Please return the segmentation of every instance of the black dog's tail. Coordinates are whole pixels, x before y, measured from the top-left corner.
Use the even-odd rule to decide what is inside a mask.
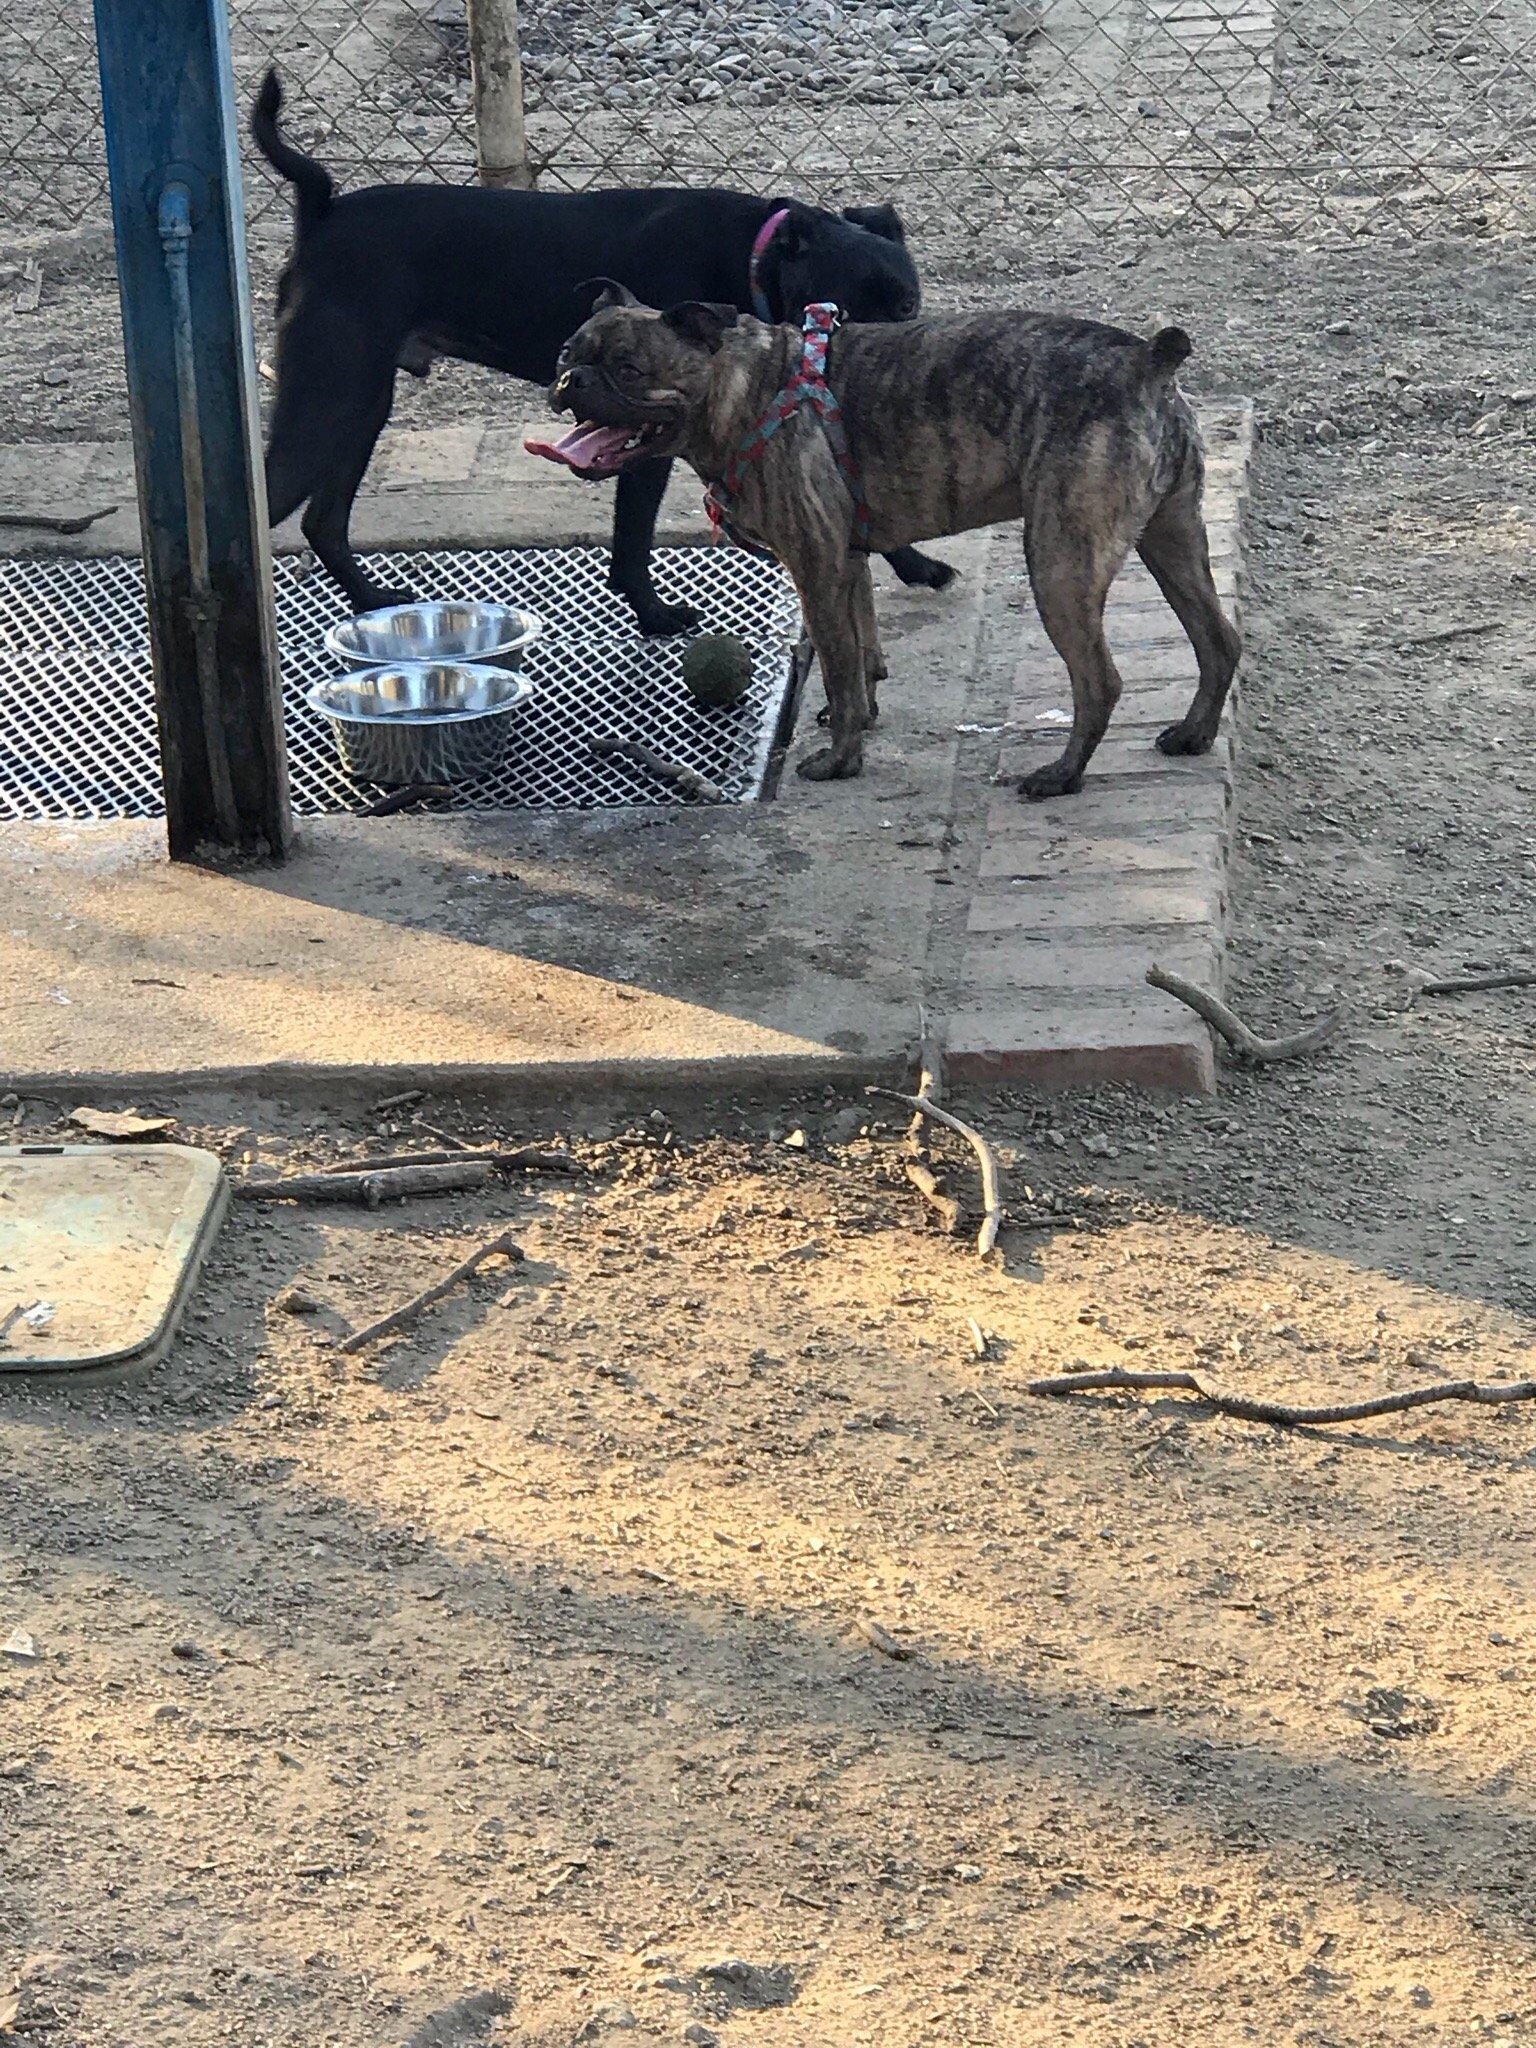
[[[332,177],[321,165],[282,140],[276,121],[282,105],[282,92],[275,68],[269,68],[261,85],[251,114],[251,132],[259,149],[281,176],[295,186],[296,226],[300,238],[326,218],[334,202],[335,190]]]
[[[1146,344],[1151,370],[1155,376],[1170,377],[1193,352],[1193,344],[1187,333],[1179,327],[1171,326],[1158,331]]]

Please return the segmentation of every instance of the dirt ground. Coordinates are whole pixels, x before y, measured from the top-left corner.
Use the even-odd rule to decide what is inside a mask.
[[[1443,253],[1431,311],[1413,257],[1310,263],[1237,248],[1176,302],[1202,310],[1206,371],[1256,391],[1266,432],[1256,477],[1232,987],[1254,1019],[1276,1025],[1344,997],[1350,1020],[1337,1047],[1305,1066],[1229,1076],[1215,1105],[999,1094],[970,1105],[1006,1151],[1012,1218],[996,1269],[930,1229],[867,1105],[827,1099],[591,1118],[568,1135],[589,1172],[382,1214],[235,1208],[173,1360],[120,1389],[0,1383],[0,1626],[36,1636],[39,1662],[0,1661],[0,1924],[20,1995],[12,2033],[44,2048],[366,2048],[453,2043],[928,2044],[1506,2043],[1536,2041],[1529,1864],[1536,1847],[1536,1408],[1444,1408],[1330,1432],[1255,1429],[1169,1398],[1046,1403],[1021,1383],[1078,1361],[1206,1365],[1237,1385],[1330,1397],[1536,1364],[1536,1014],[1529,993],[1414,1000],[1423,973],[1529,957],[1535,849],[1528,451],[1520,406],[1480,433],[1485,403],[1529,376],[1519,265],[1487,253]],[[259,1101],[204,1105],[185,1124],[247,1170],[350,1156],[387,1141],[511,1130],[492,1112],[441,1098],[376,1120]],[[449,1300],[412,1334],[350,1358],[334,1342],[509,1225],[528,1262]],[[1150,311],[1166,283],[1149,258],[1117,291]],[[1420,413],[1384,396],[1384,365],[1406,369]],[[1109,274],[1051,281],[1091,308]],[[26,1102],[16,1130],[42,1136],[58,1111]],[[859,1630],[869,1620],[912,1654],[893,1660]]]
[[[473,2035],[532,2048],[974,2043],[1010,2048],[1535,2043],[1536,1408],[1447,1407],[1336,1431],[1266,1431],[1173,1399],[1040,1401],[1022,1382],[1078,1362],[1206,1366],[1238,1386],[1322,1397],[1536,1370],[1536,994],[1414,999],[1424,975],[1531,960],[1536,872],[1531,257],[1525,244],[1029,243],[1004,229],[983,248],[942,247],[936,304],[1011,299],[1192,328],[1192,391],[1253,394],[1258,412],[1231,991],[1269,1026],[1347,1001],[1340,1041],[1308,1065],[1226,1077],[1218,1104],[997,1094],[970,1107],[1006,1151],[1012,1217],[997,1267],[934,1232],[900,1176],[897,1129],[842,1099],[593,1116],[567,1136],[589,1171],[378,1215],[236,1206],[172,1361],[126,1387],[0,1385],[0,1633],[30,1631],[41,1660],[0,1670],[0,2029],[41,2048],[438,2048]],[[48,321],[8,323],[0,436],[120,433],[109,272],[50,270]],[[184,1125],[246,1169],[334,1159],[421,1134],[410,1121],[247,1101],[195,1106]],[[498,1227],[512,1227],[528,1262],[455,1295],[409,1336],[343,1357],[337,1335],[397,1303]],[[505,412],[526,394],[457,370],[410,394],[402,419]],[[554,1138],[470,1103],[434,1098],[413,1112],[456,1134]],[[54,1130],[55,1106],[24,1103],[18,1133]]]

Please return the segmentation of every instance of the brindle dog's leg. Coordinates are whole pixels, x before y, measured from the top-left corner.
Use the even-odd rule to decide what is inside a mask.
[[[827,696],[832,745],[804,757],[797,766],[800,777],[815,781],[853,778],[861,772],[863,740],[868,704],[863,641],[857,621],[857,603],[850,575],[842,565],[853,559],[845,554],[840,559],[804,561],[789,565],[801,597],[806,625],[817,650]]]
[[[1210,566],[1207,534],[1200,509],[1200,469],[1188,464],[1174,490],[1153,515],[1138,544],[1138,552],[1190,639],[1199,663],[1199,686],[1184,719],[1159,734],[1157,744],[1165,754],[1202,754],[1212,746],[1241,652],[1241,637],[1222,611]]]
[[[1068,509],[1039,508],[1026,536],[1026,555],[1037,608],[1049,637],[1068,668],[1073,692],[1073,725],[1066,748],[1058,759],[1021,778],[1019,792],[1032,800],[1075,792],[1081,787],[1084,770],[1105,731],[1123,686],[1103,634],[1103,611],[1109,587],[1130,546],[1130,536],[1105,536]]]

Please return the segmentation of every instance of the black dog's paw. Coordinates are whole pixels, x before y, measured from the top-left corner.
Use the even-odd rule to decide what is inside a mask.
[[[1167,728],[1157,736],[1156,747],[1165,754],[1172,756],[1188,756],[1204,754],[1210,750],[1214,740],[1214,733],[1206,733],[1197,728],[1190,728],[1186,722],[1182,721]]]
[[[925,555],[911,548],[898,551],[889,558],[890,565],[902,583],[909,587],[925,587],[935,591],[943,590],[956,580],[958,572],[953,566]]]
[[[1033,771],[1022,777],[1018,785],[1020,795],[1028,800],[1035,801],[1076,793],[1082,788],[1083,772],[1070,770],[1064,761],[1058,760]]]
[[[700,624],[700,615],[696,609],[686,604],[668,604],[658,600],[638,601],[631,597],[630,601],[641,633],[648,637],[663,637],[676,635],[693,630]]]
[[[836,747],[817,750],[800,761],[797,768],[798,776],[811,781],[825,781],[856,778],[862,771],[862,750],[856,750],[840,755]]]
[[[360,593],[356,603],[356,614],[408,605],[416,603],[416,593],[408,588],[391,589],[382,587]]]

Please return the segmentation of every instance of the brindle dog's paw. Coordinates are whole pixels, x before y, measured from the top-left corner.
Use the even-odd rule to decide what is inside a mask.
[[[798,776],[811,781],[826,781],[858,777],[862,768],[862,755],[856,753],[839,758],[836,748],[825,748],[807,756],[799,762],[797,769]]]
[[[1081,771],[1073,772],[1059,759],[1022,777],[1018,785],[1020,795],[1028,800],[1035,801],[1078,792],[1082,788],[1083,776]]]
[[[1157,736],[1156,747],[1165,754],[1172,756],[1200,755],[1209,751],[1213,743],[1214,733],[1206,733],[1182,721],[1167,728]]]
[[[640,631],[647,637],[663,637],[676,635],[695,629],[700,623],[700,615],[696,609],[686,604],[668,604],[659,600],[637,601],[632,598],[631,602]]]

